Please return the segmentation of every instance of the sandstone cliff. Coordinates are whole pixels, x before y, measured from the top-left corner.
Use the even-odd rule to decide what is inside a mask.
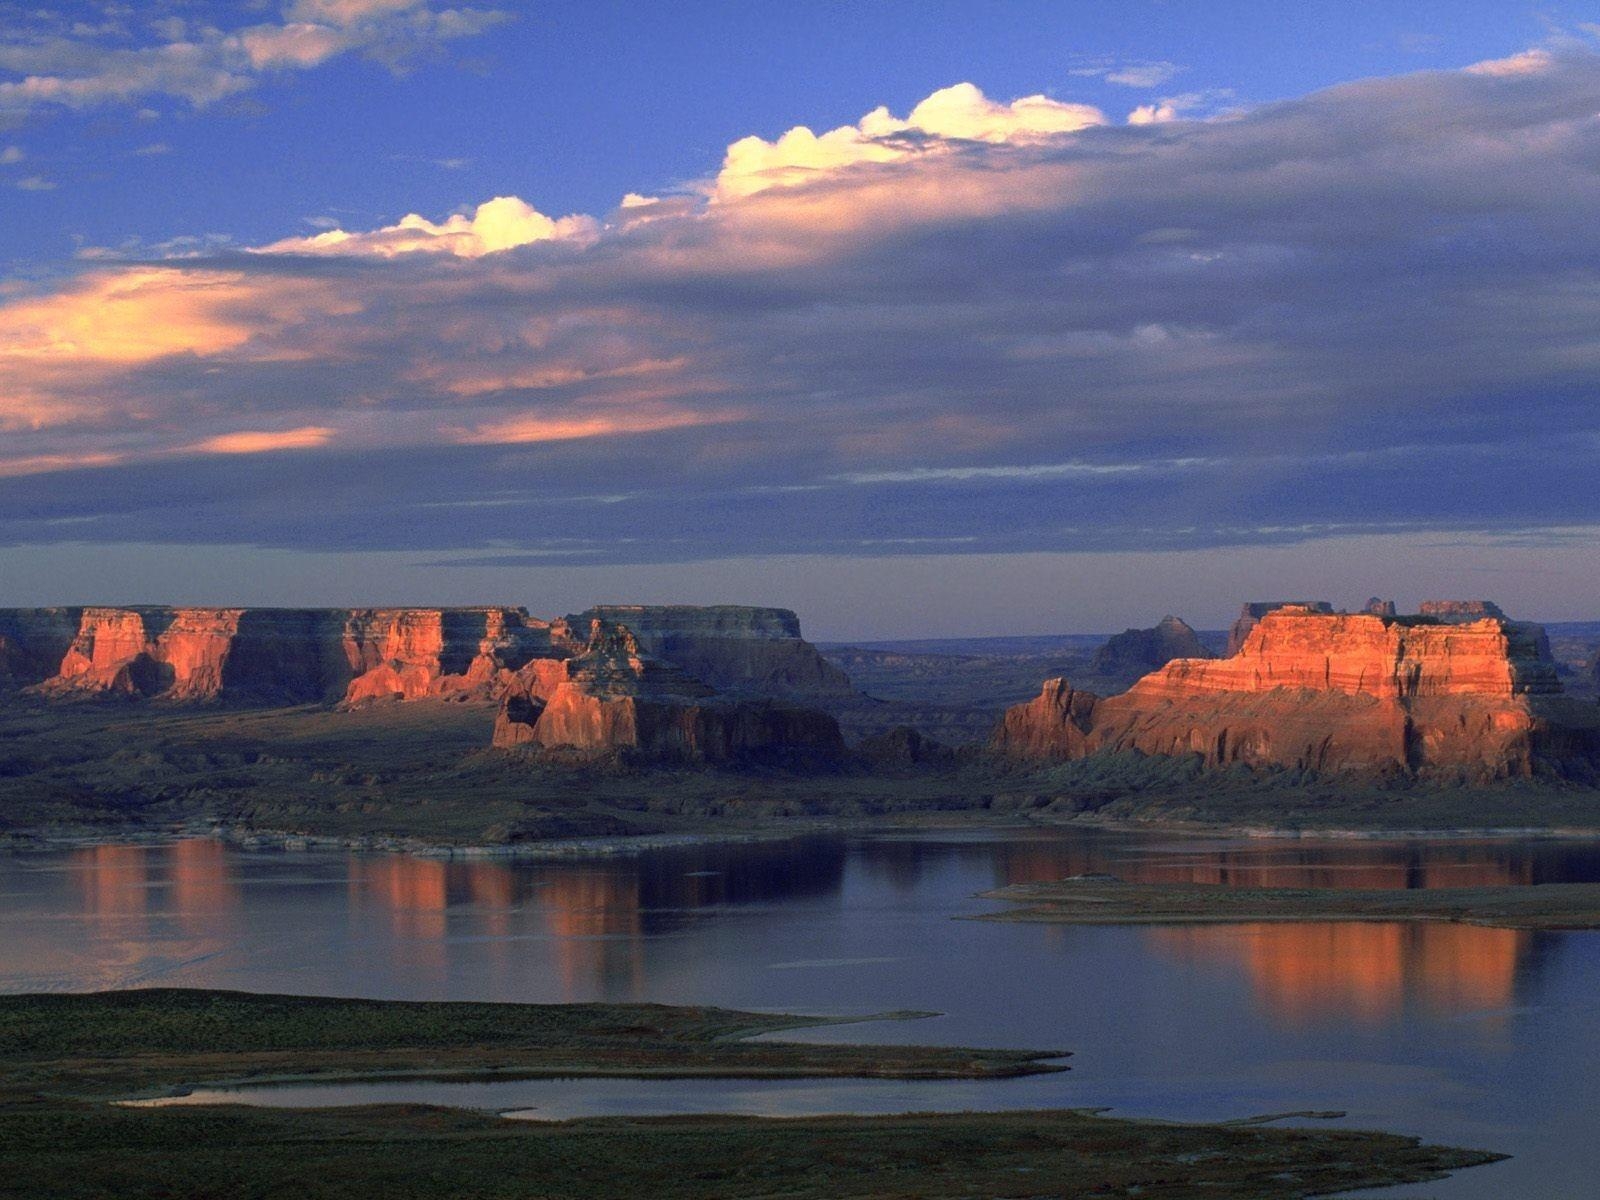
[[[638,638],[627,627],[596,618],[591,621],[591,637],[583,653],[559,664],[559,672],[524,673],[516,689],[506,694],[495,726],[494,745],[501,748],[532,747],[570,750],[586,756],[615,753],[654,760],[723,763],[752,758],[792,757],[831,758],[842,752],[842,740],[834,718],[818,711],[723,695],[676,666],[645,653]]]
[[[1177,658],[1209,659],[1215,656],[1200,641],[1194,629],[1181,619],[1168,614],[1155,626],[1148,629],[1129,629],[1111,638],[1097,651],[1093,661],[1093,669],[1096,674],[1115,675],[1132,672],[1143,673],[1160,667]]]
[[[1331,614],[1334,610],[1330,602],[1301,600],[1297,601],[1282,601],[1248,602],[1243,605],[1240,614],[1230,628],[1226,656],[1231,657],[1239,652],[1249,634],[1262,617],[1271,612],[1287,607],[1306,608],[1318,612]]]
[[[848,676],[802,638],[797,614],[787,609],[740,606],[654,606],[602,605],[566,618],[572,629],[587,630],[596,619],[609,629],[624,624],[647,654],[669,661],[690,675],[718,690],[770,697],[821,697],[850,695],[854,689]]]
[[[508,608],[461,608],[457,609],[373,609],[352,611],[346,620],[342,644],[352,673],[343,698],[350,704],[386,699],[454,698],[490,700],[499,698],[520,669],[534,659],[561,659],[576,650],[564,622],[549,622],[530,617],[525,610]]]
[[[566,654],[555,626],[532,619],[521,609],[303,609],[177,608],[153,607],[15,610],[0,614],[10,681],[54,697],[113,695],[183,702],[308,703],[343,700],[354,703],[391,696],[408,700],[426,696],[494,698],[512,674],[534,656]],[[58,615],[25,621],[28,611]]]
[[[109,696],[182,702],[224,701],[254,704],[347,703],[435,698],[494,701],[511,689],[528,690],[522,672],[537,674],[582,651],[593,620],[618,628],[622,615],[636,616],[652,630],[647,648],[716,688],[754,696],[842,695],[850,693],[849,679],[800,638],[797,619],[786,610],[737,608],[607,608],[578,620],[583,636],[574,636],[567,620],[545,621],[512,607],[319,609],[273,609],[138,606],[0,610],[0,690],[28,688],[54,698]]]
[[[1563,698],[1542,629],[1493,616],[1460,624],[1441,624],[1438,618],[1330,613],[1323,605],[1284,605],[1260,614],[1234,657],[1214,660],[1178,659],[1138,681],[1127,693],[1103,699],[1075,690],[1063,680],[1048,681],[1040,698],[1007,711],[993,742],[1001,753],[1030,758],[1078,758],[1102,751],[1199,755],[1208,765],[1243,764],[1485,778],[1524,776],[1540,771],[1589,774],[1600,759],[1600,710]]]
[[[322,685],[337,626],[325,615],[310,611],[148,607],[130,608],[83,608],[76,631],[54,674],[39,683],[38,690],[52,696],[112,694],[130,697],[158,697],[178,701],[206,701],[232,695],[258,702],[301,702],[323,699]]]

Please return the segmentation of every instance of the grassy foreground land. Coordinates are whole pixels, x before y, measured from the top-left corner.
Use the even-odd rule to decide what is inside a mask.
[[[1358,1131],[1283,1129],[1257,1124],[1187,1125],[1116,1120],[1074,1111],[787,1119],[701,1117],[521,1122],[465,1111],[406,1105],[300,1110],[240,1107],[126,1108],[106,1102],[134,1091],[268,1075],[483,1072],[558,1073],[918,1074],[989,1075],[1048,1069],[1040,1054],[909,1047],[828,1047],[739,1042],[749,1034],[817,1023],[804,1018],[660,1006],[425,1004],[294,998],[197,990],[0,997],[0,1197],[392,1197],[396,1198],[777,1197],[1004,1197],[1130,1195],[1268,1200],[1425,1179],[1495,1159],[1495,1155],[1421,1145],[1415,1139]]]
[[[1176,924],[1314,921],[1319,922],[1452,922],[1511,929],[1543,930],[1600,928],[1600,884],[1559,884],[1413,889],[1342,889],[1258,888],[1206,884],[1130,883],[1110,878],[1093,876],[1018,885],[983,893],[986,898],[1008,901],[1022,906],[976,919],[1071,924]]]
[[[0,844],[46,834],[111,837],[197,825],[346,839],[406,839],[429,844],[505,844],[566,838],[767,830],[802,819],[821,820],[1029,820],[1288,832],[1544,830],[1600,836],[1600,788],[1552,782],[1459,786],[1309,776],[1298,772],[1204,771],[1196,759],[1106,756],[1065,764],[1018,765],[969,750],[918,763],[848,762],[821,772],[635,768],[616,763],[560,764],[491,749],[493,707],[443,702],[380,705],[358,710],[192,708],[110,702],[54,705],[13,695],[0,708]]]

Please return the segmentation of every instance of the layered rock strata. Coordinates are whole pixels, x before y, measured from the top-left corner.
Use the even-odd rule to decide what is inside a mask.
[[[850,694],[849,679],[800,637],[795,614],[780,609],[608,607],[580,618],[545,621],[512,607],[312,609],[272,609],[133,606],[0,610],[0,689],[30,688],[52,698],[115,696],[183,702],[348,703],[435,698],[493,701],[512,690],[528,691],[529,679],[551,678],[561,662],[583,652],[595,620],[605,629],[620,629],[622,616],[638,617],[651,631],[647,650],[716,689],[772,697]]]
[[[1007,710],[993,742],[1000,752],[1021,757],[1072,759],[1106,751],[1199,756],[1209,765],[1245,764],[1483,778],[1515,777],[1542,771],[1589,774],[1600,759],[1600,710],[1563,697],[1542,628],[1496,617],[1445,625],[1436,618],[1332,613],[1320,605],[1284,605],[1260,614],[1234,657],[1213,660],[1179,659],[1144,677],[1124,694],[1103,699],[1060,680],[1048,681],[1037,699]]]
[[[352,611],[346,622],[342,642],[352,674],[343,698],[350,704],[386,699],[412,700],[424,698],[497,699],[503,694],[521,668],[535,659],[561,659],[577,650],[564,621],[549,622],[530,617],[524,609],[484,608],[480,609],[373,609]]]
[[[823,712],[722,694],[676,666],[648,654],[628,627],[594,618],[585,652],[558,664],[558,670],[523,671],[516,688],[505,695],[495,727],[494,745],[503,748],[532,747],[591,755],[614,753],[657,760],[716,763],[768,757],[836,757],[844,748],[836,721]]]
[[[854,690],[847,673],[827,661],[802,635],[797,615],[788,609],[741,606],[660,606],[600,605],[566,619],[573,630],[588,630],[597,619],[608,630],[625,625],[646,654],[666,660],[719,691],[774,697],[836,697],[850,695]]]
[[[0,612],[0,680],[53,697],[112,695],[183,702],[312,703],[432,697],[497,698],[516,672],[535,656],[557,657],[572,653],[563,624],[538,621],[519,609],[294,609],[150,607],[14,610]]]
[[[1282,601],[1248,602],[1243,605],[1240,614],[1230,628],[1226,656],[1231,657],[1239,652],[1248,636],[1260,619],[1269,613],[1286,607],[1307,608],[1317,612],[1332,614],[1334,610],[1330,602],[1301,600],[1297,601]]]

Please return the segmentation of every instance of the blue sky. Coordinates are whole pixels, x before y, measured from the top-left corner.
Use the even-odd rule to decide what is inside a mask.
[[[148,599],[293,603],[510,599],[553,611],[603,599],[790,601],[830,636],[1108,629],[1178,610],[1204,625],[1252,594],[1493,593],[1534,617],[1588,616],[1597,586],[1595,270],[1600,61],[1582,9],[1512,4],[483,4],[453,8],[418,0],[288,0],[281,4],[0,5],[0,604]]]

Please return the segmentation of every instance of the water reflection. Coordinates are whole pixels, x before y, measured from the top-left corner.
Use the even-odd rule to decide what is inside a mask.
[[[205,840],[0,857],[0,991],[165,985],[401,998],[533,1001],[638,1000],[858,1015],[907,1008],[945,1013],[938,1021],[836,1026],[797,1037],[1065,1047],[1076,1052],[1070,1074],[994,1084],[980,1106],[1022,1103],[1036,1086],[1035,1104],[1112,1104],[1124,1112],[1197,1120],[1300,1108],[1350,1109],[1353,1122],[1514,1152],[1509,1185],[1477,1191],[1473,1172],[1427,1193],[1441,1196],[1589,1196],[1545,1181],[1600,1175],[1600,1142],[1591,1136],[1600,1068],[1600,934],[1537,934],[1436,924],[1265,924],[1225,927],[1107,928],[1002,925],[951,920],[993,907],[974,894],[999,886],[1102,871],[1128,879],[1319,887],[1420,887],[1600,880],[1600,847],[1558,842],[1201,842],[1067,830],[885,838],[820,837],[773,843],[670,849],[632,858],[516,863],[322,853],[242,853]],[[636,1102],[619,1084],[619,1108]]]
[[[530,961],[529,941],[548,944],[535,961],[555,999],[576,1000],[599,994],[615,999],[643,998],[647,991],[646,942],[685,928],[723,908],[756,905],[839,894],[845,868],[846,844],[837,839],[732,847],[709,846],[642,857],[541,864],[426,859],[404,856],[351,858],[346,872],[347,920],[356,938],[380,936],[404,948],[409,971],[442,985],[451,975],[451,954],[469,943],[493,974],[505,978]]]
[[[73,851],[65,865],[73,896],[43,902],[82,929],[81,962],[60,964],[74,987],[148,982],[248,940],[247,908],[313,905],[312,929],[337,940],[325,887],[341,888],[343,938],[352,949],[357,984],[379,971],[403,976],[429,993],[448,994],[468,971],[491,983],[496,994],[560,999],[649,997],[652,974],[671,964],[670,939],[725,914],[774,906],[850,906],[856,894],[908,897],[931,890],[947,897],[954,912],[973,891],[1101,871],[1132,880],[1249,886],[1418,887],[1512,884],[1600,878],[1600,848],[1550,843],[1193,843],[1079,833],[1069,836],[850,839],[821,837],[775,843],[687,848],[630,858],[548,863],[456,861],[399,856],[242,856],[206,838],[156,846],[104,845]],[[1527,934],[1449,925],[1262,925],[1142,930],[1154,950],[1192,968],[1210,967],[1243,976],[1262,1010],[1291,1023],[1350,1017],[1378,1022],[1411,1004],[1433,1011],[1512,1004],[1520,978],[1534,968]],[[317,895],[285,891],[289,881],[261,871],[261,867],[312,866]],[[1066,953],[1070,938],[1040,934]]]
[[[1227,926],[1155,928],[1145,931],[1151,945],[1186,962],[1244,971],[1261,1011],[1287,1023],[1340,1022],[1383,1023],[1411,1005],[1436,1015],[1465,1010],[1508,1008],[1515,1000],[1518,981],[1534,961],[1532,933],[1439,923],[1325,924],[1263,923]]]

